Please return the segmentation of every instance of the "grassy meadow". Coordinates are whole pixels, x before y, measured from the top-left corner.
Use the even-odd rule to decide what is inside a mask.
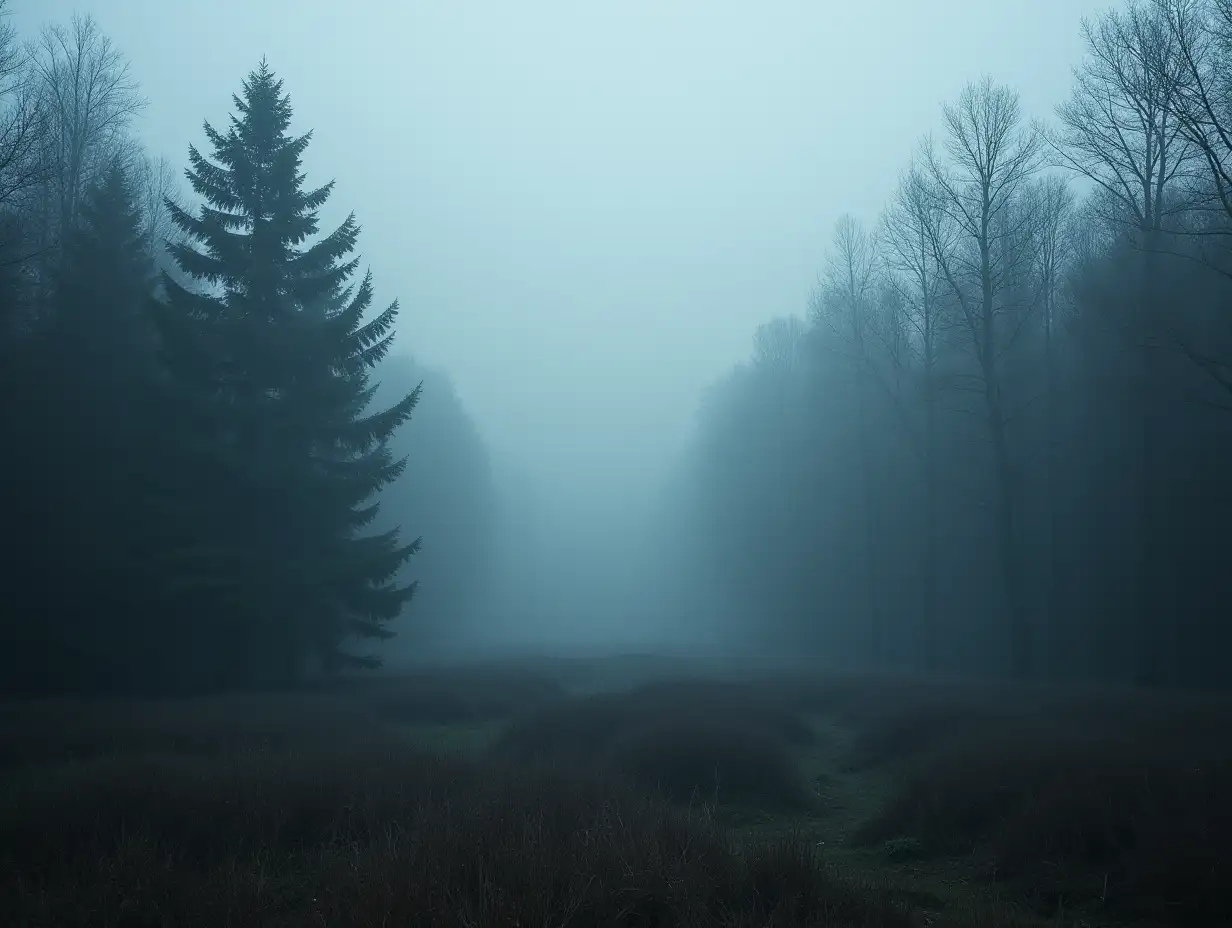
[[[667,928],[671,926],[956,926],[1217,926],[1232,919],[1224,895],[1232,878],[1232,702],[1206,697],[1123,691],[826,676],[797,671],[732,674],[648,658],[495,661],[339,680],[298,691],[153,702],[10,701],[0,706],[0,913],[13,926],[490,926]]]

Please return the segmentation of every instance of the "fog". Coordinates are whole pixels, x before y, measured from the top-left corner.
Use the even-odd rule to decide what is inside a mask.
[[[527,588],[506,610],[520,630],[538,621],[554,632],[603,636],[649,631],[638,595],[647,546],[645,518],[689,435],[701,390],[748,353],[752,330],[769,317],[803,312],[835,219],[843,212],[874,218],[921,135],[938,127],[939,104],[984,71],[1019,89],[1027,112],[1046,113],[1065,95],[1080,50],[1079,17],[1104,6],[1091,0],[818,3],[546,3],[213,2],[205,3],[43,1],[15,5],[16,22],[25,34],[77,12],[92,13],[126,56],[149,103],[135,125],[148,150],[182,164],[189,143],[203,145],[202,119],[224,126],[240,80],[265,56],[292,94],[294,130],[315,132],[305,160],[309,182],[338,181],[324,223],[355,210],[363,226],[359,251],[376,276],[379,298],[401,300],[398,348],[450,375],[506,483],[535,499],[534,524],[517,527]]]
[[[190,144],[209,154],[203,122],[225,128],[244,79],[265,59],[292,98],[292,133],[313,131],[302,163],[308,186],[337,181],[321,217],[326,230],[354,211],[362,226],[357,252],[375,276],[378,307],[398,298],[397,371],[377,372],[406,387],[427,370],[424,401],[449,407],[401,426],[398,451],[424,449],[405,481],[382,498],[410,537],[424,537],[420,609],[411,604],[389,653],[405,657],[429,638],[458,648],[707,646],[736,624],[755,637],[760,622],[826,626],[849,646],[881,621],[880,662],[911,662],[924,631],[895,635],[921,595],[954,623],[956,662],[978,662],[1010,632],[980,616],[1028,613],[1040,640],[1057,634],[1062,569],[1093,576],[1079,528],[1110,573],[1131,544],[1114,499],[1092,504],[1088,483],[1119,487],[1100,462],[1128,454],[1113,408],[1131,419],[1129,392],[1110,408],[1094,385],[1118,351],[1111,327],[1093,340],[1072,325],[1060,350],[1053,296],[1088,321],[1121,298],[1115,261],[1121,218],[1136,211],[1132,196],[1089,197],[1111,162],[1081,158],[1083,118],[1057,129],[1057,108],[1077,93],[1076,73],[1113,40],[1083,34],[1082,21],[1121,8],[1101,0],[1015,2],[606,2],[211,2],[15,0],[7,7],[18,38],[87,14],[120,54],[145,101],[122,126],[146,154],[171,166],[187,206],[200,207],[183,176]],[[841,296],[827,277],[845,254],[840,229],[881,234],[862,311],[915,327],[909,286],[886,250],[884,216],[929,137],[950,153],[944,110],[983,79],[986,103],[1000,87],[1015,95],[1015,125],[1048,134],[1014,188],[1012,210],[1044,216],[1034,181],[1063,176],[1064,258],[1048,271],[1042,226],[1035,226],[998,282],[995,314],[1023,312],[998,350],[994,389],[1027,408],[1046,384],[1049,412],[983,411],[948,380],[942,405],[914,389],[933,375],[932,361],[883,353],[852,374],[825,338]],[[777,363],[766,322],[803,319],[812,380],[772,388]],[[979,352],[959,343],[970,278],[950,281],[944,320],[959,379]],[[1134,598],[1109,572],[1108,588],[1075,610],[1109,616]],[[939,409],[941,439],[920,471],[918,431]],[[867,398],[863,379],[877,364],[893,375],[892,397]],[[1070,448],[1042,471],[1035,440],[1047,431],[1046,446]],[[1187,195],[1205,184],[1199,169],[1168,176]],[[465,519],[450,519],[449,484],[452,500],[483,499]],[[1079,449],[1086,414],[1109,434]],[[1186,442],[1223,428],[1185,421]],[[490,569],[466,573],[484,545]],[[719,398],[698,428],[704,396]],[[1179,474],[1190,458],[1174,445]],[[1074,420],[1061,424],[1053,398]]]
[[[12,924],[632,925],[1160,925],[1226,924],[1232,820],[1232,570],[1232,0],[850,0],[846,2],[395,0],[0,0],[0,909]]]

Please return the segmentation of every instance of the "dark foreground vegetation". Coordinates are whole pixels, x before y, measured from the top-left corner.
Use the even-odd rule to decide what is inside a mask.
[[[1232,828],[1232,748],[1225,737],[1232,705],[1127,693],[793,676],[722,678],[700,672],[598,692],[581,692],[569,680],[596,675],[558,664],[474,667],[339,682],[327,689],[152,703],[8,702],[0,715],[4,787],[0,818],[0,907],[13,925],[547,925],[1088,926],[1221,924],[1232,862],[1223,845]]]

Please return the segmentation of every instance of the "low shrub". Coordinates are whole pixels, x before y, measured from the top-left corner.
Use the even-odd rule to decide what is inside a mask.
[[[1026,713],[1018,702],[1001,711],[985,702],[980,714],[967,714],[947,725],[941,713],[935,722],[936,739],[908,756],[899,791],[853,837],[866,846],[909,835],[929,854],[977,854],[988,861],[1000,878],[1017,881],[1039,910],[1049,915],[1066,907],[1093,906],[1127,916],[1146,917],[1155,925],[1214,924],[1224,915],[1223,890],[1232,878],[1232,856],[1226,852],[1226,835],[1232,832],[1232,746],[1224,733],[1232,730],[1232,711],[1220,703],[1114,696],[1091,698],[1053,692]]]

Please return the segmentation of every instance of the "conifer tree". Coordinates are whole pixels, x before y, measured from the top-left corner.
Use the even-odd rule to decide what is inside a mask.
[[[346,655],[341,648],[352,637],[388,637],[387,625],[414,592],[414,584],[399,586],[394,577],[419,545],[399,543],[398,530],[361,534],[377,515],[376,492],[400,474],[404,462],[393,459],[386,440],[411,414],[419,396],[416,389],[386,410],[367,412],[376,389],[368,373],[391,348],[397,302],[365,321],[374,294],[370,274],[353,283],[359,260],[352,255],[360,229],[352,214],[330,234],[317,238],[319,212],[333,186],[305,189],[300,160],[312,134],[289,135],[292,107],[274,74],[264,62],[247,77],[225,134],[205,124],[212,160],[191,146],[188,179],[204,203],[195,216],[168,201],[171,218],[187,239],[169,249],[179,268],[199,285],[191,291],[165,275],[166,299],[158,315],[165,359],[183,408],[179,435],[184,463],[202,500],[198,536],[184,557],[184,582],[221,683],[294,676],[312,654],[329,666],[376,663],[375,658]]]
[[[152,526],[147,482],[151,469],[154,347],[147,309],[153,275],[141,235],[142,220],[124,169],[115,164],[85,194],[80,221],[65,243],[64,260],[52,287],[51,312],[28,343],[23,361],[33,389],[23,398],[20,434],[14,442],[23,500],[11,517],[21,525],[20,580],[32,595],[19,599],[39,606],[15,611],[25,622],[19,672],[43,676],[32,685],[59,689],[64,685],[111,688],[124,685],[151,663],[150,653],[159,640],[151,634],[149,555]]]
[[[107,390],[118,398],[119,391],[140,389],[151,370],[154,344],[147,303],[153,287],[153,267],[144,243],[143,221],[131,183],[122,165],[117,162],[87,191],[82,210],[83,226],[70,234],[67,250],[68,271],[59,282],[54,316],[49,329],[50,340],[67,356],[78,360],[74,367],[93,390]]]

